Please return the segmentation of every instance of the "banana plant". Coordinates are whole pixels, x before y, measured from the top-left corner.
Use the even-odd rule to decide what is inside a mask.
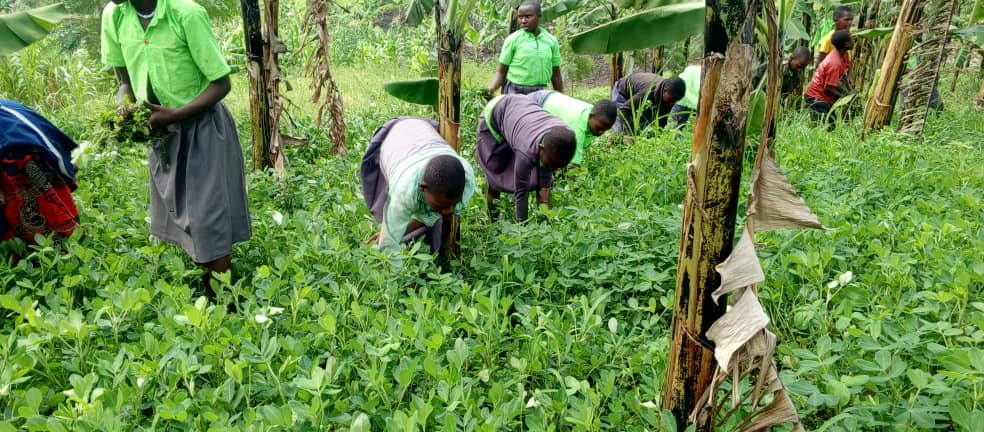
[[[59,22],[68,17],[68,13],[63,3],[58,3],[48,6],[9,14],[0,16],[0,56],[5,56],[13,53],[45,37]]]

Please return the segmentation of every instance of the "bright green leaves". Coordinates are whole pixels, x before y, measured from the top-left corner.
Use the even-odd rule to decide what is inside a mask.
[[[8,15],[0,15],[0,56],[9,55],[43,38],[62,20],[69,15],[63,3],[58,3],[50,6],[13,13]]]
[[[647,10],[597,27],[575,35],[571,39],[571,46],[576,54],[606,54],[654,47],[685,39],[703,31],[705,10],[704,2],[688,2]]]
[[[403,101],[415,104],[436,106],[438,102],[439,81],[435,78],[425,78],[420,80],[393,82],[384,84],[384,90],[389,94]]]

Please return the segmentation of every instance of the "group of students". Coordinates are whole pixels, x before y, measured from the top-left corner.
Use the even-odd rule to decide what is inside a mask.
[[[560,72],[561,58],[557,39],[539,26],[541,11],[539,2],[526,1],[517,10],[519,29],[505,38],[496,71],[486,90],[489,100],[477,121],[475,154],[487,186],[485,194],[491,220],[497,219],[496,202],[503,193],[512,194],[516,221],[528,219],[530,196],[536,196],[536,203],[550,208],[554,172],[571,164],[581,164],[594,139],[611,129],[615,135],[634,134],[654,123],[663,128],[675,104],[685,96],[687,86],[679,77],[664,79],[652,73],[633,73],[618,81],[612,90],[610,99],[589,103],[565,95],[563,79]],[[476,190],[475,177],[469,164],[440,139],[436,123],[424,119],[404,117],[389,121],[376,131],[362,161],[361,176],[365,201],[382,229],[374,238],[377,244],[388,249],[398,249],[400,243],[422,239],[436,252],[441,246],[442,217],[455,213],[465,207]],[[500,88],[503,94],[494,96]]]
[[[151,234],[183,249],[195,262],[207,268],[205,288],[212,273],[230,270],[232,246],[251,237],[242,152],[232,116],[221,101],[230,92],[230,69],[220,51],[205,9],[191,0],[113,0],[103,9],[101,37],[102,62],[113,68],[119,83],[117,103],[140,102],[151,110],[148,126],[156,138],[148,152]],[[494,201],[504,193],[512,194],[517,221],[528,219],[530,194],[535,196],[538,204],[550,207],[554,172],[571,164],[581,164],[592,141],[610,129],[616,134],[633,134],[653,123],[664,128],[669,116],[695,109],[700,73],[689,68],[681,76],[664,79],[655,74],[633,73],[615,83],[609,99],[587,104],[563,93],[558,40],[539,27],[540,3],[529,1],[518,7],[520,29],[505,39],[498,67],[487,89],[490,100],[478,120],[475,155],[484,175],[491,218],[496,218]],[[382,229],[372,240],[385,249],[398,249],[402,243],[423,237],[434,251],[440,249],[442,217],[462,211],[477,190],[473,168],[442,140],[436,122],[404,116],[387,122],[375,132],[361,163],[360,176],[365,202]],[[76,177],[68,155],[76,144],[42,117],[15,102],[0,100],[0,155],[4,219],[0,220],[0,241],[16,236],[30,242],[36,234],[56,233],[67,238],[79,224],[78,212],[70,199]],[[840,95],[837,85],[849,64],[850,35],[838,29],[854,18],[838,9],[837,28],[829,36],[831,50],[822,51],[819,65],[805,97],[812,109],[820,113]],[[796,76],[809,61],[809,50],[794,53],[786,71],[793,74],[782,88],[794,91]],[[501,87],[503,94],[492,98]]]

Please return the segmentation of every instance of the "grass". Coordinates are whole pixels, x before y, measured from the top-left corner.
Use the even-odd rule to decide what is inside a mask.
[[[628,147],[596,143],[584,165],[558,180],[555,210],[524,225],[488,221],[482,196],[476,197],[463,215],[462,259],[444,274],[417,248],[404,252],[401,268],[363,242],[377,228],[361,200],[357,174],[358,161],[373,129],[392,116],[433,114],[391,99],[380,91],[382,82],[416,77],[397,65],[334,68],[345,100],[351,153],[341,160],[328,155],[329,146],[311,120],[315,108],[304,98],[306,79],[291,71],[296,134],[313,138],[310,146],[288,149],[288,181],[277,185],[267,173],[253,172],[248,177],[254,239],[235,248],[234,279],[227,282],[219,300],[238,304],[235,314],[196,297],[195,282],[201,273],[181,251],[148,236],[145,150],[137,144],[105,144],[81,159],[78,199],[86,238],[73,237],[62,252],[44,242],[16,267],[0,265],[0,430],[656,430],[661,416],[648,402],[660,401],[675,283],[680,217],[692,128],[649,136]],[[923,139],[900,137],[888,130],[860,143],[856,120],[829,133],[808,126],[806,113],[784,113],[778,129],[777,161],[829,231],[767,233],[757,238],[767,280],[759,290],[781,344],[776,359],[808,430],[919,430],[933,428],[977,430],[984,405],[984,268],[979,264],[984,245],[984,157],[984,114],[965,101],[978,84],[965,79],[954,96],[944,93],[948,110],[931,118]],[[473,161],[474,122],[482,104],[477,92],[488,80],[489,67],[466,63],[462,138],[464,157]],[[109,97],[97,96],[81,105],[45,111],[76,138],[94,140],[94,116]],[[227,101],[244,132],[248,128],[246,86],[240,74]],[[605,89],[589,89],[587,96],[602,97]]]

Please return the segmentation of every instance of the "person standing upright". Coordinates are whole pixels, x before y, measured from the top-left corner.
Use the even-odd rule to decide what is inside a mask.
[[[150,130],[156,137],[148,153],[151,232],[154,236],[182,248],[194,262],[207,268],[203,281],[205,295],[215,298],[210,283],[213,273],[230,272],[232,244],[250,240],[251,231],[245,183],[243,154],[232,115],[221,101],[231,90],[230,69],[219,49],[206,9],[191,0],[111,0],[102,13],[101,46],[103,64],[114,68],[119,84],[117,103],[128,101],[144,104],[151,112],[147,123]]]
[[[545,88],[551,83],[555,91],[564,92],[564,84],[560,70],[561,60],[558,39],[539,26],[541,7],[539,1],[526,1],[518,7],[518,20],[520,28],[505,39],[499,59],[499,66],[487,88],[486,97],[491,99],[499,88],[502,87],[502,94],[528,94]]]

